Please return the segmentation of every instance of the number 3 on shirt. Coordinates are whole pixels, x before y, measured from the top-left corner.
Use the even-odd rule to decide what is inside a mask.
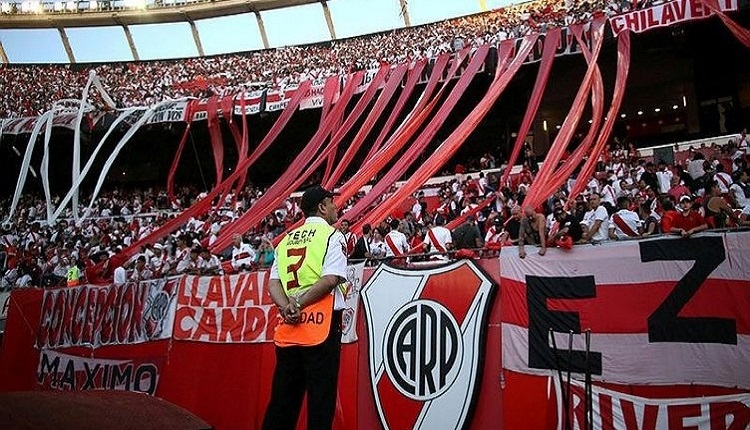
[[[287,273],[291,273],[294,278],[287,283],[287,290],[293,289],[299,287],[299,280],[297,272],[302,266],[304,260],[306,255],[306,248],[287,248],[287,258],[299,257],[299,260],[295,264],[290,264],[287,268]]]

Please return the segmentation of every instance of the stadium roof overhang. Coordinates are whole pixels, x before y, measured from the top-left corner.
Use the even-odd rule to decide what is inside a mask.
[[[107,26],[125,26],[145,24],[184,22],[190,22],[203,19],[244,13],[255,12],[313,3],[318,3],[322,0],[219,0],[191,4],[187,4],[176,7],[153,8],[145,10],[89,11],[77,13],[54,13],[5,15],[0,17],[0,27],[7,29],[48,28],[90,27]]]

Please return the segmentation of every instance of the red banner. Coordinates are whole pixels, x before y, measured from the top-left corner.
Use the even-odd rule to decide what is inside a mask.
[[[264,111],[268,112],[272,112],[285,109],[299,86],[295,85],[284,88],[267,90],[266,94]]]

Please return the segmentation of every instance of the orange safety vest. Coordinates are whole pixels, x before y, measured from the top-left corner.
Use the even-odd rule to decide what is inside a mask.
[[[326,253],[330,236],[334,233],[335,229],[326,223],[318,222],[308,222],[290,232],[281,242],[277,248],[277,257],[280,280],[287,296],[298,296],[309,290],[316,281],[321,278],[324,258]],[[278,347],[299,346],[312,346],[321,344],[328,336],[330,332],[334,303],[334,293],[329,294],[317,302],[307,305],[301,312],[300,322],[296,324],[287,324],[282,321],[277,327],[274,336],[274,342]]]

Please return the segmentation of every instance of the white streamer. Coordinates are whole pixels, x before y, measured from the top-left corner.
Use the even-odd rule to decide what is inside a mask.
[[[84,113],[86,103],[88,96],[88,92],[92,83],[96,77],[96,74],[92,69],[89,74],[89,77],[83,91],[80,103],[74,131],[73,154],[72,177],[72,183],[76,183],[80,174],[80,144],[81,124]],[[77,188],[74,192],[72,200],[72,208],[73,218],[77,220],[78,218],[78,192]]]
[[[13,217],[24,186],[26,181],[27,175],[30,168],[31,158],[36,141],[41,128],[50,118],[52,114],[52,111],[47,111],[38,118],[33,128],[31,136],[27,145],[19,174],[19,179],[16,186],[8,217],[4,222],[10,222]]]
[[[53,208],[52,207],[50,187],[48,169],[49,171],[49,145],[52,133],[52,128],[54,117],[54,113],[58,103],[54,103],[50,112],[50,116],[47,122],[45,131],[44,142],[44,153],[40,170],[41,172],[42,182],[46,200],[46,209],[48,224],[51,217]]]
[[[116,109],[116,105],[110,97],[103,87],[98,76],[93,71],[94,77],[93,84],[103,99],[106,104],[112,109]]]
[[[173,102],[175,100],[165,100],[148,108],[140,118],[118,143],[113,151],[105,163],[99,177],[87,209],[81,217],[76,221],[79,226],[89,215],[97,198],[107,174],[122,149],[139,129],[139,128],[151,118],[156,110],[162,105]]]
[[[128,108],[122,112],[109,128],[96,147],[90,157],[80,174],[78,180],[72,184],[71,188],[62,200],[57,208],[48,221],[51,225],[54,224],[70,201],[74,193],[75,193],[79,190],[80,186],[85,179],[94,162],[97,155],[110,135],[117,127],[120,123],[140,108]]]

